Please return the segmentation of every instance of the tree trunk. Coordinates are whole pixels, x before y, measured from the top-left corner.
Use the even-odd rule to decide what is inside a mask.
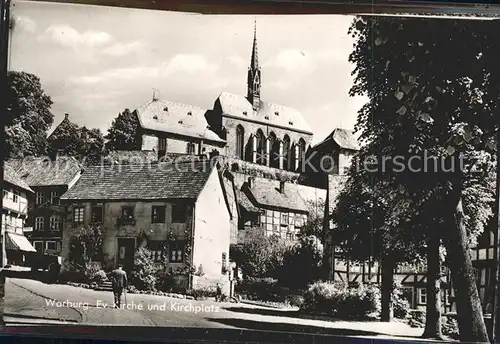
[[[423,335],[424,338],[442,339],[441,314],[441,273],[440,254],[439,250],[440,246],[440,242],[439,231],[435,230],[429,232],[430,236],[428,240],[427,255],[427,291],[426,314],[426,320],[425,329]]]
[[[394,278],[394,272],[395,264],[393,260],[391,260],[390,256],[385,255],[382,261],[382,270],[381,293],[381,321],[388,322],[393,321],[393,305],[392,298],[393,300]]]
[[[452,207],[445,210],[444,216],[447,220],[445,227],[445,243],[453,284],[457,313],[457,318],[461,342],[482,342],[487,343],[489,340],[483,316],[481,304],[477,288],[474,270],[472,265],[464,220],[464,215],[462,201],[462,176],[453,181],[445,204]]]

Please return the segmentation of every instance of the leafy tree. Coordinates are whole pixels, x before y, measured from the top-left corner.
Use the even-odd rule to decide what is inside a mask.
[[[101,157],[105,154],[104,150],[105,148],[104,137],[99,129],[88,129],[84,126],[85,127],[80,128],[80,136],[79,134],[80,142],[79,155],[86,158],[89,164],[95,164],[101,162]]]
[[[105,154],[104,147],[104,139],[103,135],[99,129],[89,129],[84,126],[80,127],[66,118],[56,129],[51,135],[48,140],[49,146],[49,153],[54,154],[56,153],[61,155],[72,156],[80,160],[84,160],[88,164],[95,164],[100,162],[101,156]]]
[[[289,248],[285,253],[283,261],[283,265],[277,272],[277,276],[280,284],[298,290],[302,290],[307,287],[310,283],[314,282],[320,279],[322,271],[321,267],[323,252],[323,246],[320,240],[313,235],[301,237],[297,243]],[[301,272],[299,277],[296,273],[297,270]]]
[[[43,89],[39,78],[35,75],[29,73],[12,71],[7,73],[7,81],[8,87],[5,95],[1,95],[6,104],[6,111],[4,119],[6,130],[5,134],[4,151],[5,157],[19,157],[31,155],[38,156],[45,154],[47,146],[46,133],[51,126],[53,122],[54,117],[50,110],[53,103],[50,96],[46,95]]]
[[[151,251],[144,247],[139,247],[135,255],[133,268],[130,277],[130,284],[140,290],[152,291],[156,290],[157,280],[157,273],[158,269],[155,264],[153,257],[152,259]]]
[[[267,236],[263,229],[254,228],[248,231],[244,243],[232,246],[230,252],[230,257],[242,270],[245,277],[272,277],[283,265],[284,257],[289,245],[285,241],[276,236]]]
[[[106,145],[109,150],[137,150],[140,141],[139,128],[139,120],[136,113],[131,111],[127,108],[116,117],[113,121],[106,137],[108,141]]]
[[[407,163],[411,157],[419,157],[421,162],[428,156],[437,156],[438,165],[434,173],[415,168],[398,170],[394,164],[386,168],[384,173],[367,173],[367,179],[376,180],[378,185],[375,190],[379,195],[386,194],[393,205],[400,191],[408,196],[400,198],[404,206],[396,209],[399,215],[391,218],[403,220],[410,210],[417,214],[423,205],[431,202],[440,209],[443,225],[440,234],[447,250],[447,262],[451,271],[455,292],[461,341],[488,342],[487,335],[469,253],[469,237],[474,228],[468,228],[468,222],[475,221],[482,224],[483,216],[472,215],[475,219],[468,219],[466,202],[467,180],[472,181],[470,165],[491,165],[491,150],[494,145],[492,138],[498,127],[498,73],[494,61],[498,61],[498,49],[493,22],[473,20],[441,20],[417,18],[360,18],[355,20],[350,32],[357,40],[350,58],[355,65],[355,83],[351,90],[352,95],[367,94],[370,101],[359,111],[356,129],[361,131],[361,140],[371,145],[372,152],[379,151],[378,156],[401,157]],[[489,209],[483,198],[477,205],[484,209]]]
[[[89,269],[91,261],[99,260],[102,258],[103,234],[102,227],[98,226],[82,227],[74,236],[70,238],[70,247],[68,259],[70,264],[74,270],[85,273]]]
[[[325,203],[322,199],[318,202],[309,201],[309,215],[307,221],[301,229],[300,237],[305,237],[314,236],[323,242],[323,238],[324,216]]]

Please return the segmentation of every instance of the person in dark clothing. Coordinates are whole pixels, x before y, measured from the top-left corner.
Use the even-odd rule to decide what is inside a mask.
[[[128,284],[127,274],[123,269],[123,265],[119,265],[117,269],[113,270],[110,274],[114,296],[115,308],[119,308],[121,305],[121,298],[124,288],[127,288]]]
[[[219,283],[217,283],[216,290],[216,294],[215,301],[217,302],[221,302],[222,296],[222,291],[221,287]]]

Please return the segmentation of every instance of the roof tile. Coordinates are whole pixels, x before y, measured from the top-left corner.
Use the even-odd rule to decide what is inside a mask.
[[[196,199],[207,181],[214,167],[208,162],[193,162],[191,163],[172,163],[115,165],[107,166],[96,166],[88,167],[74,186],[60,198],[64,200],[143,200],[166,199]]]
[[[300,112],[295,109],[281,105],[269,102],[261,101],[260,109],[256,112],[253,111],[252,104],[243,96],[224,92],[218,97],[218,101],[220,102],[223,113],[246,120],[255,120],[261,122],[294,130],[301,130],[312,134],[312,131]]]
[[[136,110],[142,128],[157,131],[167,132],[191,137],[198,138],[224,143],[225,141],[220,138],[216,133],[209,129],[207,121],[205,117],[207,110],[196,106],[161,100],[152,100]]]

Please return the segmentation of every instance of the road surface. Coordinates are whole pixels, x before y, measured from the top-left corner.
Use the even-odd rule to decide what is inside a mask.
[[[135,294],[127,294],[127,309],[112,309],[113,296],[111,292],[96,291],[65,285],[45,284],[36,280],[8,278],[6,283],[5,304],[4,312],[8,323],[14,323],[21,317],[36,319],[41,322],[48,321],[63,321],[68,323],[97,326],[144,326],[167,327],[183,327],[279,331],[318,334],[362,336],[372,337],[377,336],[391,336],[420,337],[423,329],[415,329],[401,323],[353,322],[307,319],[293,311],[278,310],[246,304],[216,303],[212,300],[202,301],[169,298],[162,296]]]

